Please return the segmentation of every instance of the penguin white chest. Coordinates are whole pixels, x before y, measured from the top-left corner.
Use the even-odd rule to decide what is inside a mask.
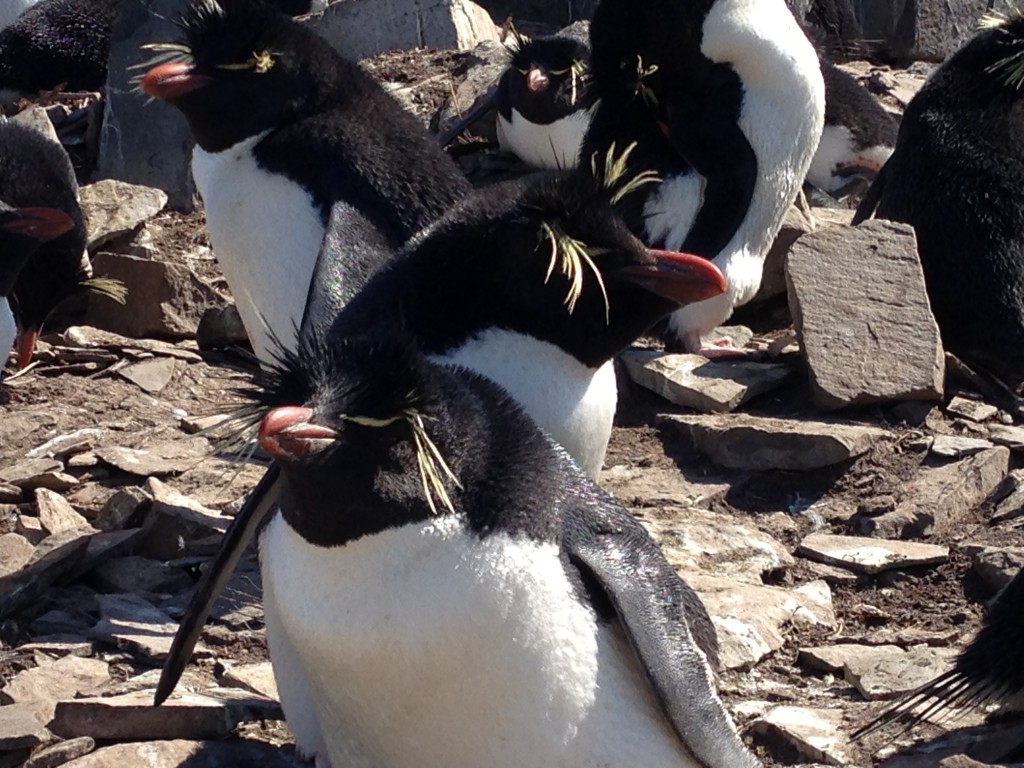
[[[5,365],[16,338],[17,332],[17,328],[15,320],[7,298],[5,297],[0,297],[0,370]]]
[[[263,568],[279,607],[281,619],[308,676],[332,766],[387,766],[393,768],[519,768],[534,766],[573,768],[695,767],[664,719],[651,690],[618,625],[599,625],[590,607],[578,599],[559,559],[557,546],[501,534],[477,536],[452,516],[391,529],[333,548],[313,547],[278,516],[269,524],[262,541]]]
[[[609,361],[597,369],[586,366],[554,344],[520,333],[504,329],[487,329],[457,348],[431,358],[437,362],[464,366],[498,383],[516,400],[538,425],[560,444],[590,477],[597,479],[601,469],[611,432],[617,400],[617,389],[613,363]]]
[[[507,120],[499,114],[497,121],[497,136],[502,149],[513,153],[526,163],[534,167],[557,170],[575,168],[578,164],[580,148],[589,125],[594,108],[579,110],[548,124],[532,123],[515,109],[511,109],[511,120]]]
[[[214,253],[224,273],[257,356],[263,364],[273,362],[274,336],[287,348],[293,347],[304,310],[312,276],[325,228],[318,209],[310,193],[300,185],[282,175],[268,172],[259,166],[251,150],[266,133],[247,139],[221,152],[209,153],[196,146],[192,163],[196,183],[203,200]]]

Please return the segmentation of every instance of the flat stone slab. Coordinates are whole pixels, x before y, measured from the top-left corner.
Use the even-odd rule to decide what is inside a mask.
[[[117,446],[102,446],[95,449],[96,455],[103,461],[123,471],[142,476],[160,476],[184,473],[211,452],[209,442],[204,438],[195,436],[183,439],[161,441],[145,447],[136,449]]]
[[[68,531],[63,533],[49,536],[37,545],[31,557],[25,565],[15,572],[0,577],[0,618],[6,618],[34,601],[59,578],[74,569],[86,552],[90,536],[79,531]]]
[[[75,510],[67,500],[59,494],[45,488],[37,488],[34,493],[40,522],[43,528],[50,534],[55,534],[78,530],[92,531],[93,529],[88,520]]]
[[[71,700],[58,703],[50,727],[53,732],[64,737],[90,736],[97,740],[155,740],[188,738],[203,739],[227,737],[239,723],[284,718],[277,703],[238,689],[217,688],[206,691],[206,695],[187,693],[174,694],[160,707],[153,706],[153,690],[146,690],[115,696]]]
[[[615,465],[601,472],[600,486],[611,493],[623,504],[628,507],[684,506],[688,508],[705,508],[712,503],[722,499],[729,490],[730,484],[722,482],[696,480],[684,474],[683,470],[648,467],[632,467],[624,465]]]
[[[839,710],[814,709],[792,706],[780,706],[774,708],[751,724],[750,731],[765,737],[772,752],[772,742],[777,740],[802,757],[806,761],[828,765],[842,766],[851,764],[848,740],[844,734],[845,728],[843,711]]]
[[[0,707],[0,751],[7,751],[33,747],[50,739],[46,728],[39,721],[34,714],[32,707],[22,704],[11,704]]]
[[[637,383],[675,404],[707,413],[730,412],[754,397],[778,388],[790,372],[790,368],[782,364],[772,364],[741,360],[737,361],[711,361],[701,355],[689,354],[665,354],[655,350],[631,349],[619,356],[631,378]]]
[[[5,703],[21,704],[30,707],[41,723],[48,723],[53,716],[55,706],[58,701],[75,697],[78,693],[101,684],[109,679],[108,664],[102,660],[68,655],[51,663],[22,671],[9,680],[0,695]]]
[[[1024,566],[1024,547],[998,547],[971,545],[967,545],[962,548],[973,559],[972,568],[993,590],[1000,590],[1007,586],[1010,582]]]
[[[741,414],[694,416],[666,414],[659,417],[660,422],[674,425],[691,440],[695,448],[717,464],[729,468],[761,471],[775,469],[800,470],[818,469],[848,460],[864,453],[889,435],[886,431],[876,427],[853,424],[791,419],[785,420]]]
[[[227,668],[220,681],[222,685],[244,689],[260,695],[274,701],[280,700],[271,661],[257,663],[233,665]]]
[[[248,739],[233,739],[225,741],[205,741],[171,740],[121,744],[105,747],[91,754],[65,764],[63,768],[184,768],[254,768],[306,768],[308,764],[282,748]]]
[[[793,245],[786,264],[790,310],[806,360],[815,404],[825,409],[902,400],[938,400],[942,398],[945,366],[939,330],[931,312],[917,250],[914,229],[906,224],[877,220],[854,227],[823,228],[803,236]]]
[[[87,248],[91,251],[119,236],[128,234],[161,211],[167,205],[168,197],[161,189],[109,179],[104,179],[81,188],[81,206],[88,234]]]
[[[95,741],[91,738],[86,736],[62,741],[34,753],[30,759],[24,764],[23,768],[56,768],[64,765],[75,759],[91,753],[95,748]]]
[[[943,435],[936,435],[933,440],[929,450],[932,454],[946,458],[961,458],[979,453],[994,446],[991,441],[980,438],[974,438],[965,436]]]
[[[178,369],[178,363],[172,358],[155,358],[136,362],[119,369],[116,374],[135,384],[145,392],[155,395],[160,393],[173,379]]]
[[[977,423],[983,422],[994,417],[999,412],[996,406],[983,402],[960,397],[953,397],[945,408],[947,412]]]
[[[903,653],[903,649],[896,645],[867,645],[863,643],[838,643],[827,646],[800,648],[798,655],[798,662],[800,666],[811,671],[842,674],[848,661],[873,652],[883,653],[895,656]]]
[[[951,648],[935,648],[920,646],[905,650],[888,646],[865,646],[862,652],[845,660],[844,667],[844,678],[859,691],[864,698],[870,701],[893,698],[923,685],[950,668],[959,650]]]
[[[945,546],[870,538],[815,533],[803,538],[796,553],[818,561],[860,572],[873,574],[892,569],[945,563],[948,559],[950,549]]]
[[[1024,451],[1024,427],[996,424],[988,425],[990,438],[995,444],[1006,446],[1016,452]]]
[[[100,605],[101,619],[89,633],[93,638],[115,643],[119,647],[128,648],[154,661],[161,661],[167,658],[177,625],[169,616],[150,603],[134,594],[96,595]]]

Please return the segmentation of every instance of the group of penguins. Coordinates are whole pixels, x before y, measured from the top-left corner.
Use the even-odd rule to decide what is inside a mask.
[[[527,161],[553,170],[475,190],[434,138],[370,76],[272,3],[259,0],[193,0],[181,20],[182,39],[152,42],[137,87],[182,111],[196,140],[191,166],[206,212],[211,241],[259,360],[262,381],[240,419],[274,462],[237,515],[182,624],[156,693],[158,703],[172,693],[216,597],[248,542],[258,537],[267,635],[281,702],[299,751],[322,768],[666,767],[740,768],[757,765],[716,693],[718,642],[707,610],[637,521],[597,484],[617,406],[613,357],[661,321],[670,345],[714,356],[738,351],[703,337],[758,291],[766,252],[805,181],[834,194],[863,172],[876,176],[859,211],[915,224],[930,295],[945,341],[968,361],[1007,379],[1024,358],[1024,187],[1020,87],[1024,74],[1024,16],[997,17],[939,68],[908,108],[897,138],[877,140],[836,115],[845,81],[818,54],[783,0],[601,0],[584,41],[563,37],[520,42],[496,92],[499,141]],[[62,150],[15,122],[0,122],[0,344],[26,364],[39,328],[59,303],[92,287],[73,171]],[[1024,691],[1023,637],[1024,576],[1017,575],[953,670],[861,729],[1011,697]],[[4,33],[63,0],[19,1],[28,8]],[[976,313],[1004,312],[981,340]]]

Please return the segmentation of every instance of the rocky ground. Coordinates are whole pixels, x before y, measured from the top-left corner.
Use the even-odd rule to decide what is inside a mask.
[[[745,735],[767,765],[946,766],[997,765],[1024,737],[1020,722],[982,723],[981,717],[918,729],[922,744],[888,734],[852,744],[847,735],[881,704],[944,670],[978,625],[984,604],[1024,561],[1024,427],[945,371],[943,353],[925,299],[911,231],[882,224],[850,230],[848,206],[791,210],[761,301],[735,318],[753,330],[730,329],[754,354],[740,363],[663,355],[649,342],[624,355],[620,369],[622,402],[601,482],[649,527],[680,571],[704,598],[719,632],[724,664],[719,689]],[[84,190],[96,271],[124,279],[130,290],[127,307],[95,301],[82,324],[46,337],[35,367],[8,378],[0,395],[0,766],[298,766],[277,703],[265,647],[256,563],[249,555],[220,603],[175,697],[159,711],[150,707],[153,684],[199,572],[264,464],[241,446],[220,442],[216,428],[255,371],[206,240],[201,211],[186,215],[165,210],[159,192],[108,185]],[[426,120],[453,96],[457,104],[439,122],[468,107],[479,87],[463,83],[479,62],[471,53],[406,52],[374,58],[369,67]],[[83,172],[94,158],[96,112],[89,97],[53,97],[43,103]],[[849,65],[896,110],[905,105],[924,74],[859,65]],[[456,150],[468,171],[480,182],[517,172],[516,165],[469,142]]]

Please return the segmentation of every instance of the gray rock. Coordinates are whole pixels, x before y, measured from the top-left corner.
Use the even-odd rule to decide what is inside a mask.
[[[281,748],[247,738],[209,742],[178,740],[119,744],[103,748],[87,756],[66,764],[64,768],[123,768],[127,766],[151,768],[241,768],[257,766],[261,768],[304,768],[308,764]],[[153,708],[153,712],[161,712],[162,708]]]
[[[182,473],[189,469],[197,462],[209,454],[210,450],[209,442],[205,438],[193,436],[186,438],[161,441],[140,449],[123,448],[119,446],[103,446],[96,449],[95,453],[103,461],[125,472],[142,476],[161,476]]]
[[[75,759],[90,754],[95,748],[95,741],[90,737],[84,736],[72,739],[65,740],[37,752],[24,764],[23,768],[57,768]]]
[[[224,738],[240,723],[270,719],[284,719],[279,704],[250,693],[229,688],[208,689],[204,695],[189,693],[174,694],[160,707],[153,707],[153,690],[147,690],[115,696],[58,702],[50,730],[66,738],[90,734],[94,739],[139,740],[154,740],[192,738]]]
[[[208,307],[222,304],[224,299],[183,264],[154,261],[131,256],[101,252],[93,257],[92,263],[95,276],[120,280],[127,288],[127,297],[123,305],[105,296],[91,293],[87,318],[91,325],[131,337],[147,337],[180,338],[194,336],[199,320]]]
[[[90,536],[79,531],[68,531],[64,533],[49,536],[36,546],[29,561],[18,571],[0,577],[0,618],[5,618],[38,599],[41,594],[60,577],[73,570],[85,554]]]
[[[1003,425],[999,424],[993,424],[988,426],[990,438],[996,444],[1006,446],[1016,452],[1024,451],[1024,427]]]
[[[451,97],[438,113],[437,132],[442,135],[485,100],[492,98],[497,86],[498,81],[509,63],[509,51],[502,43],[486,40],[474,47],[463,78],[454,86]],[[473,134],[489,141],[497,142],[496,129],[496,112],[493,108],[482,115],[471,127]]]
[[[869,701],[893,698],[925,684],[949,668],[958,651],[954,649],[918,646],[905,651],[887,646],[865,647],[863,652],[847,659],[844,668],[844,678],[851,684]]]
[[[710,504],[723,498],[730,488],[729,482],[716,481],[712,478],[692,478],[684,475],[682,470],[616,465],[602,471],[599,484],[628,507],[677,506],[706,508]]]
[[[126,486],[119,489],[114,495],[109,498],[100,511],[95,521],[96,527],[103,531],[114,531],[122,529],[135,514],[139,511],[141,506],[152,502],[152,498],[143,488],[136,486]]]
[[[948,560],[949,548],[944,546],[869,538],[814,533],[802,539],[796,553],[823,562],[861,572],[873,574],[892,569],[941,564]]]
[[[35,493],[35,499],[39,517],[42,527],[50,534],[55,534],[77,530],[93,531],[92,527],[86,519],[76,511],[72,507],[63,496],[44,488],[36,488]]]
[[[91,252],[113,239],[131,233],[162,210],[167,205],[168,195],[160,189],[109,179],[105,179],[81,188],[81,206],[88,234],[87,248]]]
[[[11,118],[13,121],[31,128],[42,134],[55,144],[60,144],[60,140],[52,122],[45,109],[39,106],[34,105],[23,110]]]
[[[83,428],[72,432],[56,436],[37,446],[26,453],[27,459],[45,458],[54,459],[58,457],[65,457],[89,450],[94,444],[97,439],[108,433],[106,430],[95,428]]]
[[[867,44],[874,53],[884,58],[917,59],[940,61],[948,57],[964,44],[976,31],[979,20],[990,4],[973,2],[973,0],[918,0],[914,2],[895,2],[891,0],[858,0],[854,4],[861,29],[859,33],[851,31],[843,32],[847,42],[859,45]],[[1005,12],[1008,8],[1007,0],[996,0],[994,8]]]
[[[778,388],[791,370],[788,366],[780,364],[768,364],[745,360],[711,360],[696,354],[666,354],[653,350],[635,348],[624,352],[620,357],[630,376],[635,382],[674,403],[703,412],[729,412],[756,396]]]
[[[67,344],[89,349],[97,348],[110,350],[120,356],[128,353],[132,356],[140,355],[147,358],[146,352],[159,356],[171,357],[189,362],[202,362],[204,358],[195,351],[195,345],[188,341],[177,341],[173,343],[159,340],[130,338],[105,330],[89,326],[71,326],[61,336]]]
[[[107,662],[101,660],[68,655],[50,663],[22,671],[9,680],[0,694],[4,704],[16,704],[29,707],[41,723],[47,723],[52,719],[57,701],[76,697],[79,692],[96,686],[110,679]]]
[[[957,526],[976,510],[1007,476],[1010,451],[1004,447],[996,447],[957,462],[936,468],[924,468],[905,487],[895,510],[885,512],[878,516],[860,515],[855,519],[860,532],[887,538],[918,538],[933,534],[941,534]]]
[[[791,755],[795,751],[803,760],[830,765],[846,766],[852,763],[845,733],[843,711],[832,709],[814,709],[792,706],[777,706],[750,725],[749,732],[760,735],[766,740],[769,752],[779,757]],[[782,749],[772,749],[776,742]]]
[[[930,309],[912,226],[885,221],[869,221],[859,226],[822,229],[801,238],[792,248],[786,265],[790,308],[808,367],[815,404],[826,409],[899,400],[938,400],[943,396],[944,356],[937,326]]]
[[[43,528],[43,526],[39,518],[28,515],[18,515],[14,533],[16,533],[24,537],[33,545],[40,543],[48,534]],[[0,553],[0,562],[3,562],[3,555]],[[0,570],[4,567],[0,565]]]
[[[188,7],[188,0],[149,0],[145,3],[131,2],[122,3],[119,15],[113,26],[104,112],[96,174],[97,178],[111,178],[157,188],[167,193],[170,207],[189,212],[194,206],[195,190],[189,167],[193,141],[191,132],[182,114],[165,102],[149,99],[139,92],[132,81],[139,71],[132,66],[145,61],[147,54],[139,50],[142,44],[178,39],[181,31],[174,22]]]
[[[35,545],[24,536],[18,533],[7,533],[0,536],[0,575],[6,575],[17,572],[30,560],[35,550]]]
[[[40,486],[40,478],[48,473],[63,471],[63,463],[54,459],[39,458],[37,459],[27,459],[16,463],[0,470],[0,480],[23,490],[31,490]]]
[[[760,286],[751,303],[768,300],[786,293],[787,287],[785,271],[786,260],[794,243],[802,236],[815,231],[816,223],[810,209],[806,210],[796,205],[791,205],[787,210],[781,227],[766,257]]]
[[[233,664],[226,669],[220,681],[225,686],[241,688],[258,694],[270,700],[277,701],[279,696],[272,665],[270,661],[265,662]]]
[[[199,322],[196,334],[196,341],[199,349],[206,350],[218,349],[231,346],[249,346],[249,338],[236,306],[232,305],[210,307],[204,312]]]
[[[902,654],[902,648],[895,645],[869,645],[861,643],[839,643],[828,646],[800,648],[797,660],[801,667],[815,672],[842,673],[849,660],[859,658],[865,654],[878,653],[894,655]]]
[[[387,50],[412,48],[471,49],[483,40],[498,40],[498,32],[488,13],[470,0],[434,0],[428,3],[409,3],[398,0],[350,0],[342,3],[333,3],[321,14],[308,17],[307,23],[342,55],[351,60],[366,58]]]
[[[936,435],[933,440],[929,449],[932,454],[946,458],[963,458],[993,447],[993,443],[985,439],[956,435]]]
[[[798,420],[784,420],[742,414],[716,415],[710,416],[662,415],[660,421],[673,425],[691,440],[695,448],[719,465],[735,469],[764,470],[776,469],[807,470],[833,465],[860,455],[888,436],[884,430],[874,427],[853,424]]]
[[[980,423],[989,420],[998,414],[998,408],[990,404],[979,401],[958,397],[953,397],[946,407],[946,411],[951,414],[963,417],[971,421]]]
[[[128,648],[153,661],[162,661],[167,657],[177,626],[169,616],[144,599],[134,594],[106,595],[97,595],[101,614],[100,621],[90,630],[90,637],[111,642],[122,648]],[[92,735],[99,738],[95,733],[84,732],[64,735]]]
[[[140,547],[139,554],[158,560],[168,560],[196,553],[190,550],[190,543],[203,539],[214,538],[225,531],[231,520],[179,493],[151,476],[146,485],[154,500],[146,521],[144,541]]]
[[[100,591],[116,593],[160,593],[171,594],[188,589],[194,584],[193,579],[183,570],[158,561],[133,555],[109,560],[98,567],[94,573],[94,579]]]
[[[7,504],[16,504],[22,501],[23,497],[22,490],[17,486],[4,482],[0,482],[0,503]]]
[[[158,394],[171,382],[179,368],[184,366],[172,358],[154,358],[130,364],[117,370],[117,375],[135,384],[147,393],[154,395]]]
[[[980,578],[994,590],[1000,590],[1007,586],[1010,582],[1024,566],[1024,547],[997,547],[973,545],[968,545],[963,548],[965,552],[973,558],[972,568]]]
[[[33,747],[50,739],[47,731],[34,715],[32,708],[26,705],[11,704],[4,706],[0,706],[0,751],[6,751]]]

